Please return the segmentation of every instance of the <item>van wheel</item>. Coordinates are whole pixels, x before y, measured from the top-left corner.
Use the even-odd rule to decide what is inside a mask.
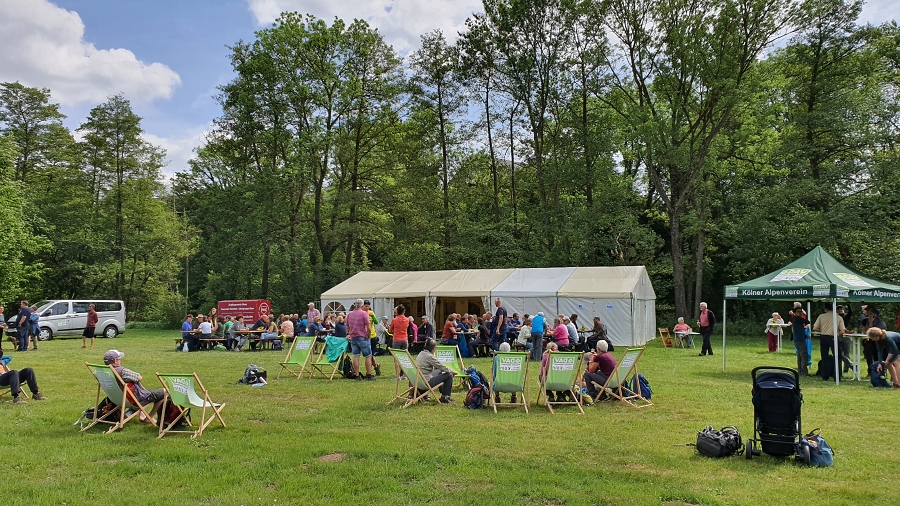
[[[40,332],[38,336],[38,340],[43,341],[53,340],[53,335],[52,330],[47,327],[41,327]]]
[[[116,327],[112,325],[105,327],[103,334],[105,338],[113,338],[117,337],[118,333],[118,331]]]

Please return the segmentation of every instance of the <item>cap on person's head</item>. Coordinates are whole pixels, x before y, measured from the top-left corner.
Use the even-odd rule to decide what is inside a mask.
[[[108,365],[124,357],[124,353],[114,349],[106,352],[103,357],[104,363]]]
[[[600,340],[599,342],[598,340],[596,347],[597,351],[601,352],[605,352],[604,353],[608,351],[608,342],[605,340]]]
[[[387,316],[383,316],[382,315],[381,320],[388,320],[388,317]]]
[[[544,316],[544,312],[538,312],[538,316]]]
[[[839,310],[843,310],[844,308],[844,306],[842,305],[838,305],[837,308]]]

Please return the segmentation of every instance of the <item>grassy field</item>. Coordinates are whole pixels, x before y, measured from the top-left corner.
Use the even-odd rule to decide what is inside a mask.
[[[834,468],[809,468],[765,455],[748,462],[742,456],[717,461],[699,456],[692,448],[673,445],[692,441],[704,425],[736,425],[746,437],[752,434],[751,368],[758,365],[793,365],[793,354],[767,354],[764,339],[730,338],[728,373],[723,373],[719,344],[714,357],[697,357],[697,350],[665,349],[653,340],[639,366],[653,387],[655,405],[641,410],[604,401],[588,408],[583,416],[567,408],[553,416],[542,406],[534,406],[530,415],[520,411],[469,411],[462,406],[463,393],[454,392],[456,403],[448,406],[423,405],[404,410],[386,404],[394,390],[393,367],[385,356],[378,359],[386,373],[375,382],[275,379],[283,352],[233,353],[229,352],[175,353],[172,332],[131,330],[113,341],[99,339],[94,350],[82,350],[80,339],[40,343],[39,352],[13,353],[12,368],[34,367],[47,401],[13,405],[8,395],[0,405],[3,435],[2,503],[11,504],[370,504],[754,504],[896,504],[895,477],[900,459],[892,444],[896,439],[898,392],[872,389],[867,383],[804,380],[803,426],[807,431],[818,426],[836,451]],[[98,427],[82,434],[72,424],[93,402],[96,385],[83,362],[98,362],[108,347],[125,352],[124,365],[143,374],[148,388],[158,387],[154,372],[197,372],[215,400],[228,403],[223,412],[228,429],[215,424],[197,441],[178,434],[157,441],[154,427],[134,423],[108,436]],[[250,361],[270,371],[271,383],[255,389],[236,383]],[[536,397],[537,374],[531,374],[530,401]],[[481,371],[490,371],[488,359],[473,361]]]

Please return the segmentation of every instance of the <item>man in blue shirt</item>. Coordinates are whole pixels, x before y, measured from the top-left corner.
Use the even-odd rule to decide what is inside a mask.
[[[539,313],[532,318],[532,331],[531,335],[532,347],[532,360],[540,362],[543,351],[543,339],[546,325],[543,311]]]
[[[16,319],[18,344],[18,351],[27,351],[28,341],[28,334],[30,327],[30,319],[31,311],[29,308],[27,299],[20,302],[20,310],[17,315]]]
[[[188,346],[188,350],[191,351],[199,347],[199,336],[193,332],[193,314],[187,314],[185,322],[182,325],[181,331],[182,329],[183,346]]]

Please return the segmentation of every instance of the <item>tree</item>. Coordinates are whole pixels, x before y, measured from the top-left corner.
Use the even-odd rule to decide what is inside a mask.
[[[691,1],[609,0],[607,26],[620,45],[621,56],[609,61],[608,70],[625,105],[616,109],[628,124],[628,135],[637,140],[638,156],[666,212],[673,269],[675,311],[680,315],[688,314],[684,262],[685,241],[682,218],[694,202],[695,191],[708,170],[714,144],[731,116],[747,77],[761,52],[787,23],[792,3],[769,0],[709,0]]]
[[[48,154],[52,152],[55,143],[59,141],[59,137],[69,134],[62,125],[63,114],[59,112],[59,105],[50,103],[50,90],[46,88],[40,89],[27,87],[17,82],[0,83],[0,133],[9,133],[18,147],[18,153],[15,164],[16,178],[24,182],[32,171],[48,163]]]

